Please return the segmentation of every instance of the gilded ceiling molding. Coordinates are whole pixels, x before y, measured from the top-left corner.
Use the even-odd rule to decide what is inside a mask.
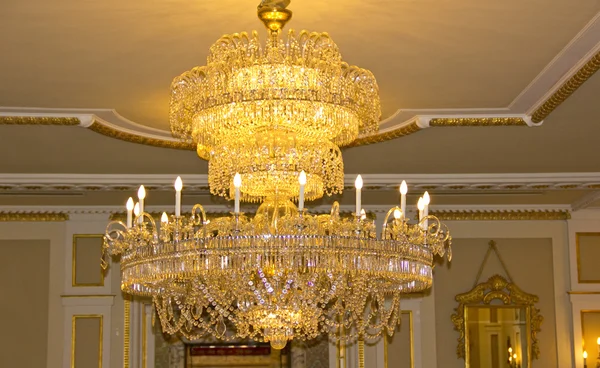
[[[69,220],[69,214],[62,212],[32,212],[28,213],[18,212],[0,212],[0,222],[60,222]]]
[[[542,220],[567,220],[571,218],[570,212],[566,210],[486,210],[470,210],[464,211],[445,210],[441,211],[431,211],[430,214],[435,216],[442,221],[512,221],[519,220],[523,221]]]
[[[206,211],[206,216],[209,221],[217,218],[225,216],[230,215],[230,212],[225,208],[221,211]],[[110,221],[119,221],[126,222],[126,212],[118,212],[116,213],[112,213],[109,218]],[[354,211],[345,211],[341,210],[339,213],[341,218],[350,218],[354,216]],[[158,221],[163,213],[159,212],[153,211],[149,213],[154,219]],[[325,210],[314,209],[310,211],[314,214],[327,214],[331,211]],[[371,211],[366,211],[366,216],[368,219],[375,220],[376,216],[375,212]],[[245,213],[246,217],[252,218],[254,215],[254,213]],[[173,215],[172,213],[168,213],[169,215]]]
[[[598,52],[580,69],[570,78],[562,84],[560,88],[549,97],[540,107],[536,109],[532,115],[532,121],[538,123],[542,121],[577,90],[582,85],[596,73],[600,68],[600,52]]]
[[[455,127],[492,126],[526,126],[528,125],[522,117],[459,117],[455,118],[432,118],[429,122],[429,126],[434,127]]]
[[[360,146],[383,142],[412,134],[422,129],[416,121],[406,125],[402,126],[393,130],[382,133],[377,133],[359,137],[348,145],[343,147],[344,148]]]
[[[81,124],[80,118],[74,117],[62,117],[40,116],[0,116],[0,125],[45,125],[68,126],[76,126]]]
[[[196,145],[190,142],[172,141],[153,138],[145,137],[144,136],[126,132],[113,128],[96,121],[95,121],[87,128],[95,132],[111,138],[117,139],[129,142],[157,147],[196,151]]]

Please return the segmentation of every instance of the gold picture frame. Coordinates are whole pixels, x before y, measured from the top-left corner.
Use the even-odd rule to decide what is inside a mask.
[[[531,367],[531,360],[539,358],[540,351],[539,349],[537,335],[541,330],[541,325],[543,318],[539,309],[534,306],[539,300],[538,296],[524,292],[518,286],[499,275],[494,275],[485,282],[479,283],[472,289],[465,293],[459,294],[454,298],[459,304],[451,318],[455,328],[459,333],[457,352],[457,357],[465,359],[466,367],[469,367],[469,338],[467,332],[467,324],[468,322],[467,311],[469,307],[496,307],[505,308],[509,307],[522,308],[525,312],[527,324],[527,334],[526,338],[528,351],[528,362],[527,367]]]

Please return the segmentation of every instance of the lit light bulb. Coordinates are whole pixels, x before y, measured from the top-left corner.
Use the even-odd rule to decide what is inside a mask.
[[[242,184],[242,182],[241,175],[238,173],[236,173],[234,177],[234,181],[233,181],[235,189],[236,188],[240,188]]]
[[[299,184],[301,185],[305,185],[307,181],[307,177],[305,172],[303,169],[299,175]]]
[[[136,217],[140,215],[140,208],[139,203],[135,203],[134,210],[134,214]]]
[[[146,197],[146,193],[145,189],[143,185],[141,185],[138,190],[138,197],[141,201],[142,200]]]
[[[587,351],[584,351],[583,354],[583,358],[586,359],[588,358],[588,354]]]
[[[394,218],[397,219],[401,219],[402,215],[402,211],[399,209],[397,207],[394,211]]]
[[[363,185],[363,180],[360,174],[359,174],[356,179],[355,182],[355,188],[358,189],[362,189]]]
[[[360,213],[360,217],[362,221],[363,220],[366,219],[366,213],[364,209],[361,209]]]
[[[166,213],[167,212],[163,212],[161,218],[161,223],[167,224],[169,222],[168,217]]]
[[[513,350],[512,347],[509,347],[508,349],[509,353],[512,353]]]
[[[174,186],[176,191],[181,191],[183,187],[182,179],[179,175],[176,179]]]
[[[423,199],[424,198],[420,197],[417,203],[417,207],[419,211],[423,211],[425,206],[424,203]]]
[[[517,354],[515,353],[514,355],[513,353],[513,357],[516,361],[517,357]]]
[[[423,204],[426,206],[430,204],[430,196],[428,192],[426,191],[423,196]]]
[[[400,186],[400,192],[402,195],[406,195],[408,190],[407,186],[406,181],[403,180]]]
[[[134,202],[132,197],[129,197],[128,201],[127,199],[126,207],[127,211],[132,211],[134,208]]]
[[[597,344],[600,345],[600,337],[598,337],[597,340]]]

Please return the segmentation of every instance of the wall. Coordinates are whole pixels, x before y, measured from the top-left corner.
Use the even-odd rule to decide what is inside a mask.
[[[12,248],[16,246],[23,249],[14,249],[17,259],[2,255],[3,263],[2,268],[8,269],[13,268],[22,272],[35,272],[37,286],[30,286],[35,290],[48,296],[45,302],[29,296],[23,298],[16,294],[2,295],[2,304],[10,303],[14,306],[19,306],[23,303],[21,312],[27,312],[32,304],[24,304],[40,302],[42,304],[34,311],[42,315],[36,318],[35,323],[40,323],[40,335],[29,338],[38,329],[28,325],[35,321],[17,320],[13,314],[0,314],[0,322],[3,326],[8,323],[20,323],[27,335],[24,339],[20,332],[12,332],[6,328],[3,334],[12,343],[0,344],[0,358],[0,363],[20,358],[24,354],[31,354],[32,349],[40,349],[35,351],[40,361],[29,361],[30,365],[8,365],[0,364],[2,366],[17,366],[25,368],[36,368],[45,366],[49,368],[60,368],[62,364],[63,332],[63,312],[61,302],[61,295],[63,291],[64,265],[64,253],[65,223],[30,223],[0,222],[0,237],[3,247],[7,245]],[[13,282],[19,279],[19,274],[11,271],[9,276],[2,275],[2,280]],[[2,288],[3,292],[12,288]],[[36,342],[31,346],[30,341]],[[14,343],[20,344],[15,348]],[[25,259],[20,257],[26,255]]]
[[[453,264],[450,268],[438,267],[435,272],[436,284],[430,293],[419,298],[403,301],[402,309],[412,312],[412,350],[414,355],[412,366],[416,368],[462,367],[463,362],[455,357],[458,334],[454,330],[449,317],[453,310],[454,294],[470,290],[489,239],[496,240],[517,284],[527,291],[541,296],[540,309],[545,318],[540,335],[542,358],[534,363],[534,367],[584,368],[580,356],[582,344],[580,312],[584,310],[600,310],[600,285],[578,283],[575,252],[575,232],[600,232],[600,212],[585,218],[575,218],[567,223],[563,221],[455,221],[447,222],[455,239]],[[0,240],[41,241],[49,247],[49,257],[44,265],[48,267],[47,332],[37,336],[46,353],[45,366],[51,368],[70,368],[72,341],[72,317],[80,315],[101,315],[103,328],[102,341],[102,368],[112,367],[147,368],[154,366],[151,357],[153,343],[147,340],[145,366],[142,352],[143,332],[151,333],[149,310],[144,313],[142,307],[133,303],[129,312],[131,327],[125,331],[125,306],[119,289],[118,264],[113,265],[105,275],[104,285],[98,286],[72,287],[72,250],[74,234],[102,234],[108,221],[108,213],[94,215],[72,215],[68,222],[0,222]],[[406,358],[411,345],[403,329],[388,345],[388,367],[400,368],[408,365]],[[384,347],[383,343],[366,347],[367,367],[381,368],[385,367]],[[99,340],[95,333],[83,334],[84,343],[96,344]],[[124,363],[124,345],[128,341],[130,345],[130,360]],[[329,355],[335,367],[335,349],[330,344]],[[81,276],[85,279],[94,277],[95,271]],[[0,344],[0,357],[8,351]],[[93,355],[97,350],[92,350],[86,356]]]
[[[49,286],[49,270],[50,240],[0,240],[0,251],[3,261],[0,267],[0,289],[2,293],[0,305],[0,316],[4,333],[0,335],[0,367],[42,367],[46,364],[47,353]],[[37,354],[31,354],[32,346]]]
[[[557,367],[555,302],[552,251],[552,240],[548,238],[544,239],[534,238],[529,239],[517,238],[511,239],[501,238],[495,240],[500,253],[514,282],[524,291],[539,296],[540,300],[537,306],[544,317],[541,331],[538,336],[540,349],[542,353],[539,360],[533,362],[533,367]],[[435,268],[434,281],[436,285],[435,306],[437,353],[437,360],[446,362],[445,367],[450,368],[464,367],[464,360],[456,359],[456,343],[446,343],[457,341],[458,336],[450,317],[457,306],[454,296],[468,291],[473,288],[477,274],[488,248],[489,238],[478,238],[466,239],[454,239],[453,252],[453,260],[451,264],[446,263]],[[497,274],[507,277],[497,257],[491,253],[478,282],[486,282],[490,276]]]

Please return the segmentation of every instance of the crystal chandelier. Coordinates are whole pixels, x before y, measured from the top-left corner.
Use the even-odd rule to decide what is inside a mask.
[[[326,33],[290,32],[284,41],[280,31],[292,14],[286,7],[288,2],[262,2],[257,12],[265,24],[269,35],[265,47],[259,42],[257,33],[225,35],[211,47],[207,66],[198,67],[175,78],[172,85],[170,122],[174,136],[197,143],[198,156],[209,161],[209,182],[212,193],[235,200],[232,215],[208,219],[203,207],[197,203],[187,217],[181,214],[182,183],[179,177],[175,184],[176,202],[174,215],[163,214],[159,225],[144,209],[145,189],[140,187],[137,204],[127,201],[127,222],[113,221],[107,226],[105,253],[121,257],[122,291],[132,295],[152,297],[164,333],[179,333],[193,341],[207,336],[229,341],[240,337],[269,342],[279,350],[292,338],[310,339],[326,333],[335,341],[378,338],[384,331],[391,335],[399,322],[401,294],[427,290],[432,284],[433,256],[450,254],[451,235],[437,218],[428,214],[429,196],[426,192],[419,202],[419,221],[411,223],[406,216],[406,182],[401,185],[401,205],[387,211],[379,238],[374,225],[361,208],[362,178],[356,179],[356,209],[351,216],[343,216],[336,201],[328,214],[310,214],[304,207],[304,202],[343,191],[343,163],[339,147],[350,143],[360,134],[376,131],[380,115],[378,88],[371,72],[343,63],[336,46]],[[240,212],[240,201],[262,203],[254,215]]]

